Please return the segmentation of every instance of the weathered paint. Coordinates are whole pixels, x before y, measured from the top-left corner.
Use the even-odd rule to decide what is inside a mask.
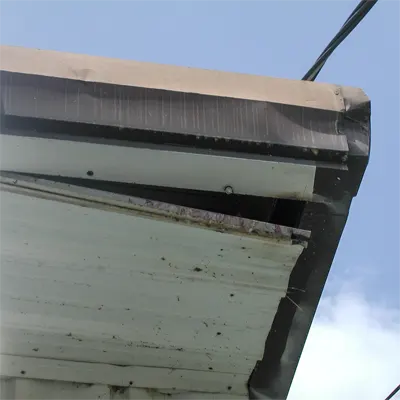
[[[196,93],[235,98],[242,98],[330,110],[340,111],[343,106],[343,99],[335,93],[339,89],[337,85],[252,75],[166,65],[134,61],[123,60],[69,53],[9,46],[0,46],[1,70],[20,73],[71,79],[89,82],[94,82],[169,90],[179,92]]]
[[[238,216],[229,215],[173,204],[99,190],[19,174],[2,172],[0,176],[0,190],[37,197],[66,202],[83,206],[118,211],[155,218],[188,224],[192,223],[198,226],[204,226],[221,231],[241,234],[272,237],[277,240],[281,239],[288,240],[293,238],[302,239],[305,247],[310,236],[310,231],[245,218]]]
[[[179,151],[171,147],[153,148],[116,145],[114,141],[101,143],[8,135],[2,134],[1,139],[1,170],[6,171],[78,178],[88,178],[109,181],[219,192],[224,192],[227,185],[231,186],[234,193],[267,197],[286,198],[294,198],[306,200],[312,200],[316,167],[314,163],[275,159],[267,156],[240,156],[227,152],[214,153],[183,150]]]
[[[144,215],[67,203],[16,193],[1,191],[1,331],[2,375],[15,375],[26,358],[34,367],[44,362],[46,374],[37,375],[38,367],[27,369],[25,376],[41,379],[60,379],[103,384],[129,386],[128,368],[135,368],[135,387],[170,388],[203,392],[245,394],[248,378],[257,360],[262,357],[264,343],[280,300],[285,295],[290,273],[303,248],[302,244],[293,244],[289,237],[276,239],[254,235],[241,235],[236,232],[222,233],[193,222],[185,224]],[[68,369],[75,371],[77,362],[91,370],[97,365],[100,373],[80,373],[68,378],[64,370],[50,365],[51,361],[73,363]],[[14,371],[5,355],[11,356],[19,363]],[[121,368],[112,373],[112,368]]]
[[[9,378],[7,379],[0,379],[0,389],[1,393],[0,398],[4,400],[32,399],[43,400],[97,399],[144,400],[173,400],[183,399],[234,400],[245,399],[246,396],[213,393],[195,392],[172,390],[138,389],[140,388],[111,386],[99,384],[85,384],[74,382],[68,382],[48,380],[17,378]]]
[[[157,143],[168,143],[218,150],[232,150],[242,154],[247,152],[303,160],[329,162],[327,168],[318,165],[315,175],[313,200],[324,204],[308,202],[300,221],[300,227],[313,230],[313,240],[299,259],[291,275],[291,283],[297,290],[282,300],[268,336],[263,360],[253,372],[249,387],[272,399],[286,398],[310,325],[349,211],[350,198],[356,194],[369,158],[370,132],[370,103],[360,90],[314,83],[294,82],[233,74],[153,65],[18,48],[2,48],[1,78],[4,88],[2,94],[3,134],[49,137],[49,132],[60,138],[69,133],[82,140],[95,129],[97,138],[108,138]],[[126,214],[126,218],[156,219],[156,222],[171,223],[172,219],[160,214],[171,209],[153,203],[132,211],[118,205],[73,197],[63,199],[64,195],[36,191],[36,199],[47,198],[84,207],[96,207],[101,214],[113,213]],[[13,360],[7,363],[15,369],[9,372],[14,376],[22,375],[17,365],[42,366],[46,380],[55,375],[62,376],[59,363],[65,368],[74,361],[38,358],[39,346],[32,349],[36,358],[12,356]],[[121,370],[107,362],[79,362],[80,368],[75,378],[88,380],[87,371],[92,371],[92,380],[108,378],[109,366],[117,368],[117,374],[137,365],[134,357],[133,363]],[[198,378],[212,386],[217,382],[223,386],[229,372],[214,371],[211,380],[203,374],[210,371],[182,369],[188,373],[195,370],[196,376],[186,374],[183,383],[191,385]],[[190,210],[183,210],[189,212],[173,223],[181,226],[186,219],[190,228],[203,229],[207,224],[199,222],[201,213],[194,218]],[[222,231],[256,240],[265,240],[245,226],[237,230],[237,218],[236,228]],[[151,367],[143,376],[142,385],[152,374],[155,384],[160,372],[168,368]],[[332,161],[349,164],[349,171],[339,174],[339,165],[332,165]],[[198,112],[203,103],[209,106],[202,117]],[[291,246],[291,240],[280,240],[280,244]],[[165,107],[172,105],[174,109],[165,114]],[[69,365],[69,373],[75,369],[76,362]],[[30,344],[28,340],[20,340],[22,345]],[[29,190],[20,190],[21,194],[28,195]],[[246,113],[246,120],[236,120]],[[55,336],[52,330],[45,338]],[[73,337],[79,344],[82,337]],[[85,263],[79,263],[85,272]],[[235,383],[230,390],[237,391]],[[27,129],[20,133],[21,125]]]
[[[128,366],[123,367],[102,363],[85,363],[41,358],[1,355],[3,377],[25,377],[31,379],[35,379],[66,382],[85,383],[118,387],[132,387],[166,391],[175,390],[192,392],[219,393],[225,392],[228,394],[243,395],[247,392],[239,380],[232,382],[231,375],[216,372],[161,368],[154,367]],[[208,386],[204,387],[206,381]]]

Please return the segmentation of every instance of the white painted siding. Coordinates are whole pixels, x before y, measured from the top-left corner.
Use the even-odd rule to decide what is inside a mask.
[[[1,306],[1,375],[11,377],[23,376],[28,378],[69,381],[129,387],[131,380],[136,388],[145,388],[245,395],[248,378],[257,360],[261,358],[265,341],[281,297],[285,294],[290,272],[303,249],[302,245],[293,245],[289,239],[278,240],[234,233],[223,233],[193,224],[170,222],[154,216],[143,216],[81,206],[3,191],[1,195]]]
[[[105,385],[97,385],[67,382],[18,378],[10,378],[8,379],[0,379],[0,395],[2,400],[21,400],[25,399],[44,400],[67,400],[76,399],[83,400],[102,399],[125,400],[167,400],[189,399],[230,400],[237,400],[246,398],[245,396],[223,395],[213,393],[168,391],[168,392],[159,391],[148,389],[139,389],[130,387],[126,388],[120,387],[112,387]]]

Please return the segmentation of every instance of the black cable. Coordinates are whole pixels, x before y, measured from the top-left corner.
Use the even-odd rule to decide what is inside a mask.
[[[341,29],[331,42],[327,46],[311,69],[307,73],[302,80],[314,80],[322,68],[328,58],[338,46],[351,32],[366,15],[375,4],[376,4],[377,0],[362,0],[353,11]]]
[[[385,400],[389,400],[393,398],[396,393],[400,391],[400,383],[389,395]]]
[[[361,0],[360,2],[353,11],[334,38],[331,41],[318,58],[314,64],[304,76],[301,80],[314,81],[329,57],[334,51],[362,20],[368,13],[377,2],[379,0]]]

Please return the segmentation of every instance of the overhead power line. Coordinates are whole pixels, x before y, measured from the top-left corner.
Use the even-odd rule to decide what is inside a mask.
[[[393,398],[396,394],[397,393],[400,391],[400,385],[398,385],[389,395],[385,400],[389,400]]]
[[[329,57],[334,51],[364,18],[372,8],[376,4],[378,0],[361,0],[360,2],[353,11],[342,27],[336,35],[331,41],[318,58],[314,64],[304,76],[302,80],[310,81],[314,81]]]

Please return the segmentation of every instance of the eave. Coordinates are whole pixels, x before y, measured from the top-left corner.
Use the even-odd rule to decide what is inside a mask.
[[[258,298],[259,290],[271,299],[270,307],[262,311],[251,327],[244,323],[229,332],[239,340],[239,329],[259,327],[265,337],[251,338],[232,349],[219,350],[214,345],[223,335],[223,324],[207,345],[218,361],[213,367],[187,337],[173,338],[184,343],[186,358],[171,348],[174,362],[183,363],[183,370],[202,374],[179,380],[183,393],[202,392],[256,396],[258,392],[270,399],[286,398],[348,214],[352,198],[356,195],[369,158],[370,140],[370,107],[368,98],[357,88],[157,65],[2,46],[1,51],[2,115],[1,142],[2,197],[6,198],[2,217],[9,214],[6,242],[14,258],[10,263],[21,266],[20,279],[32,276],[27,258],[14,247],[25,231],[35,243],[34,226],[38,225],[40,212],[24,215],[30,229],[26,228],[21,218],[28,203],[33,207],[56,208],[68,221],[65,204],[73,208],[71,222],[83,213],[75,222],[77,226],[94,213],[100,213],[88,226],[94,236],[101,234],[95,224],[107,215],[110,220],[125,215],[112,230],[136,220],[146,220],[149,226],[168,226],[170,231],[193,232],[170,237],[164,230],[163,241],[176,240],[172,254],[156,254],[158,275],[169,257],[178,257],[178,242],[189,241],[200,235],[190,246],[200,246],[192,266],[202,262],[201,243],[213,250],[210,265],[218,265],[221,276],[207,277],[207,268],[190,272],[188,252],[181,273],[188,279],[212,289],[212,297],[221,291],[230,297],[219,305],[229,308],[231,289],[250,290],[246,299]],[[281,255],[294,261],[285,271],[279,284],[269,263],[274,252],[256,249],[285,247]],[[37,357],[36,353],[23,346],[12,321],[6,348],[22,349],[20,355],[13,351],[12,357]],[[228,260],[240,274],[224,280],[230,268],[223,260],[225,248],[236,249],[235,257]],[[249,259],[264,265],[261,288],[248,278],[259,271]],[[243,204],[231,210],[244,216],[228,215],[227,205],[233,197]],[[86,353],[79,350],[81,342],[67,345],[69,354],[79,357]],[[47,359],[58,359],[49,339],[44,344]],[[47,226],[45,242],[56,240],[55,226]],[[94,361],[107,364],[120,353],[111,351],[110,360],[103,354]],[[161,364],[151,361],[154,367],[176,369],[161,357]],[[143,353],[142,360],[154,360],[157,353]],[[135,236],[144,240],[146,229],[134,230]],[[246,256],[249,245],[237,246],[238,241],[247,241],[254,252]],[[236,365],[226,361],[227,352],[238,359]],[[224,197],[228,185],[235,196]],[[127,356],[126,365],[139,366]],[[88,362],[88,359],[68,360],[63,362]],[[35,254],[38,259],[49,256],[43,252]],[[136,387],[149,385],[145,378]],[[103,237],[101,252],[108,245]],[[16,272],[9,266],[7,277]],[[37,253],[41,247],[37,242],[33,247]],[[22,281],[14,281],[16,292]],[[196,287],[185,295],[196,295]],[[238,322],[244,315],[239,311],[236,316]],[[65,251],[64,258],[76,256]],[[21,233],[13,238],[13,228]],[[212,304],[205,307],[212,315]],[[175,383],[167,390],[174,393]],[[151,384],[157,386],[156,374]],[[81,267],[91,269],[80,260]],[[50,318],[54,310],[42,318]]]

